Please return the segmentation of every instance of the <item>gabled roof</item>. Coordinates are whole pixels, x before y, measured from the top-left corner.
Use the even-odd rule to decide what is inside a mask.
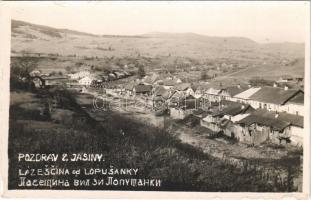
[[[302,92],[301,90],[297,90],[289,89],[286,90],[282,88],[265,86],[266,87],[263,87],[255,93],[249,97],[251,99],[257,101],[266,103],[270,103],[282,105],[288,101],[300,92]]]
[[[249,99],[250,95],[251,96],[259,90],[262,88],[258,87],[258,88],[253,87],[251,88],[250,88],[240,93],[235,95],[234,97],[236,98],[243,99]]]
[[[232,97],[240,93],[249,89],[247,86],[243,86],[239,85],[240,86],[231,86],[224,89],[227,93],[228,92],[231,97]]]
[[[273,119],[259,115],[253,114],[250,115],[237,122],[239,124],[243,124],[247,126],[249,126],[256,123],[257,124],[270,127],[274,130],[280,131],[285,130],[283,129],[287,127],[291,124],[290,123],[277,119]]]
[[[258,115],[272,119],[277,119],[287,122],[295,126],[302,127],[303,127],[303,125],[304,117],[299,115],[289,114],[285,112],[282,112],[278,113],[278,117],[276,118],[276,113],[271,111],[269,111],[262,109],[258,109],[254,114]]]
[[[299,92],[299,93],[289,100],[288,103],[301,104],[303,105],[304,103],[304,93],[303,92]]]
[[[229,106],[218,112],[212,115],[214,116],[227,115],[234,116],[240,114],[246,113],[247,112],[254,111],[254,109],[249,105],[244,105],[240,104],[242,105],[233,105]]]
[[[239,124],[244,124],[248,126],[254,123],[256,123],[272,127],[275,130],[282,130],[286,127],[290,125],[298,126],[299,127],[303,127],[303,116],[294,115],[290,114],[284,112],[276,114],[277,113],[261,109],[258,109],[250,115],[237,122]]]

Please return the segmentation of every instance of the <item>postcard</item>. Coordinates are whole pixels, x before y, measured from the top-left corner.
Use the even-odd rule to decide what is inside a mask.
[[[1,176],[3,184],[3,197],[26,197],[127,198],[248,199],[307,199],[309,194],[310,144],[310,2],[304,1],[180,1],[120,1],[32,2],[0,2],[1,50],[0,55],[1,75]]]

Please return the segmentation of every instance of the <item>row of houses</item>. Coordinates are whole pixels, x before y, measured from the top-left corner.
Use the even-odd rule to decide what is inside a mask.
[[[251,105],[243,103],[225,100],[221,100],[220,102],[209,103],[204,106],[204,101],[201,99],[197,99],[192,96],[190,96],[180,101],[180,105],[169,107],[170,115],[173,119],[183,120],[187,124],[190,120],[190,124],[199,126],[201,131],[205,128],[209,134],[215,135],[221,133],[242,143],[253,145],[257,145],[266,142],[271,142],[277,144],[289,143],[296,146],[302,146],[303,142],[303,116],[295,115],[284,112],[280,112],[269,111],[265,109],[254,109]]]
[[[268,141],[278,144],[283,143],[290,143],[294,145],[302,145],[303,141],[303,126],[304,104],[304,92],[299,89],[290,89],[287,87],[265,86],[259,87],[253,87],[250,85],[238,85],[227,87],[213,86],[209,84],[203,84],[195,88],[192,84],[188,83],[178,82],[174,79],[158,80],[154,79],[153,84],[147,79],[143,82],[126,86],[124,91],[128,91],[132,94],[137,93],[141,93],[152,96],[154,101],[159,101],[166,102],[170,115],[173,119],[184,120],[190,117],[195,119],[201,128],[207,128],[208,132],[217,133],[221,132],[227,136],[232,137],[243,143],[256,145]],[[166,82],[169,82],[169,86]]]
[[[125,78],[131,75],[129,72],[121,70],[116,70],[106,74],[93,74],[89,71],[82,71],[72,74],[68,74],[71,80],[76,80],[79,85],[85,86],[89,86],[93,84],[100,84],[106,81],[118,80],[119,79]]]

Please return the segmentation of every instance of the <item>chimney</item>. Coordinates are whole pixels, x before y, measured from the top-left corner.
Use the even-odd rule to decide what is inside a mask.
[[[288,86],[286,84],[284,87],[284,90],[288,90]]]
[[[273,87],[278,87],[277,83],[274,82]]]

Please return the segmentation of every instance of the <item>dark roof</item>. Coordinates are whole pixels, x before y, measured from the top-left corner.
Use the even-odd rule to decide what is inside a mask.
[[[303,92],[300,90],[296,90],[290,89],[286,90],[282,88],[265,86],[266,87],[263,87],[250,97],[251,100],[255,100],[260,102],[277,104],[282,105],[292,98],[300,92]]]
[[[271,129],[281,131],[285,128],[290,125],[290,123],[283,121],[282,121],[278,119],[273,119],[266,117],[258,115],[252,114],[248,116],[237,122],[239,124],[243,124],[247,126],[249,126],[255,123],[261,125],[267,126],[273,128]]]
[[[301,92],[299,93],[292,98],[287,102],[291,103],[300,104],[304,104],[304,94],[305,93]]]
[[[291,124],[299,127],[303,127],[303,125],[304,117],[302,116],[291,114],[289,114],[285,112],[279,112],[278,115],[277,119],[287,122]],[[275,119],[276,113],[271,111],[270,112],[266,110],[262,109],[258,109],[254,114],[263,116],[271,119]]]
[[[222,110],[214,114],[213,116],[227,115],[234,116],[239,114],[244,113],[251,111],[253,111],[256,109],[253,109],[250,105],[246,104],[247,105],[240,104],[242,105],[233,105],[226,107]]]
[[[147,85],[139,84],[140,85],[136,85],[135,88],[135,92],[138,93],[151,92],[152,88],[152,86],[151,85]]]
[[[276,114],[275,112],[270,112],[262,109],[258,109],[250,115],[236,123],[248,125],[250,125],[253,123],[257,123],[263,125],[269,126],[271,127],[275,130],[282,130],[289,125],[295,125],[293,126],[303,127],[303,116],[301,116],[290,114],[284,112]]]
[[[224,89],[224,90],[228,92],[231,97],[236,95],[250,88],[248,86],[244,86],[240,85],[241,86],[231,86]]]
[[[196,116],[201,118],[205,118],[208,114],[211,114],[211,111],[206,111],[200,108],[195,110],[194,110],[192,114]]]

